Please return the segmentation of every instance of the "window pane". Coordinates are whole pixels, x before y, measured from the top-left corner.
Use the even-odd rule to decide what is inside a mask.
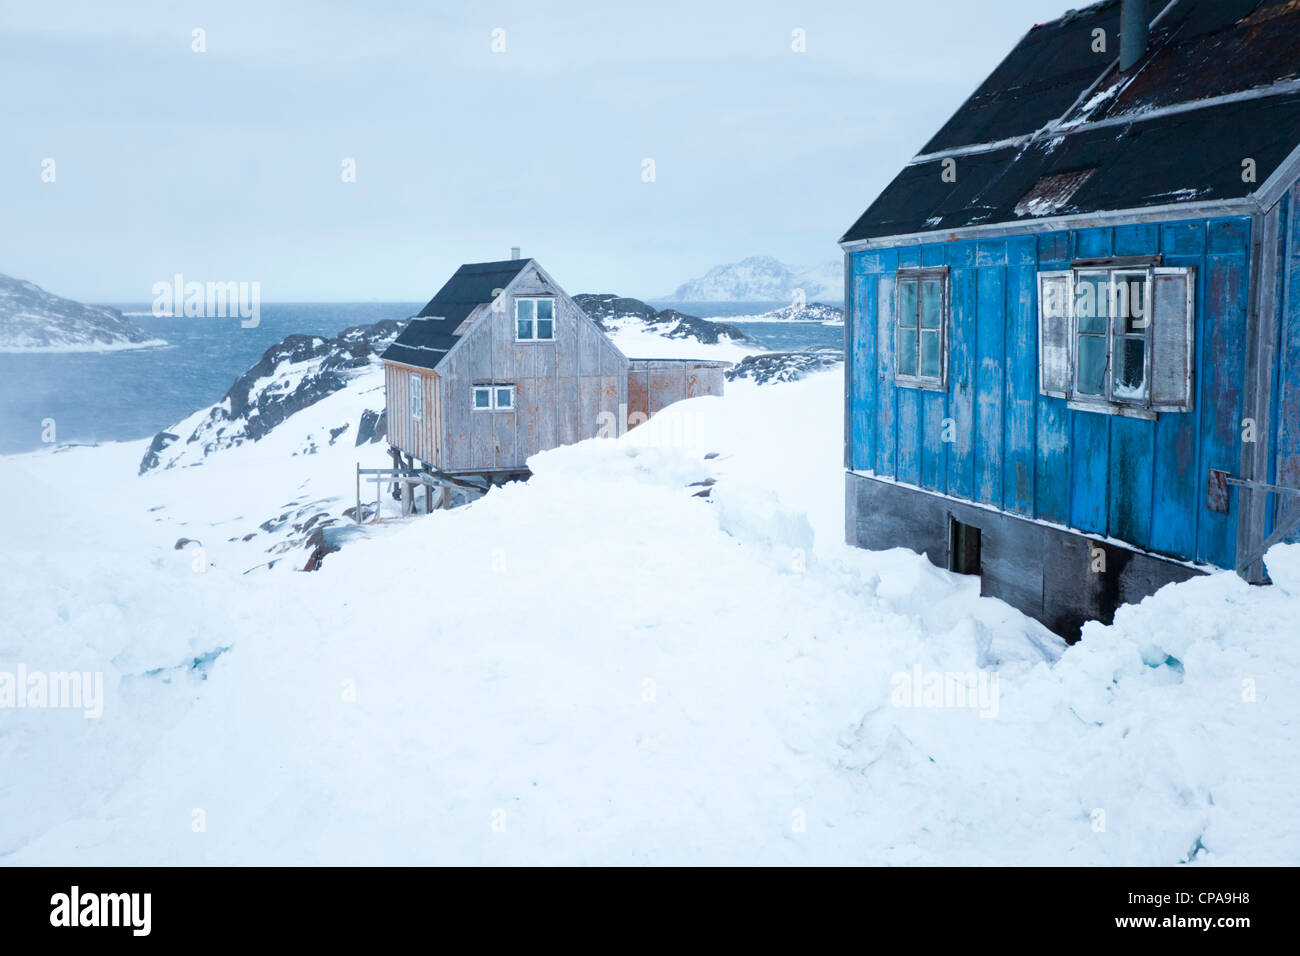
[[[927,280],[922,284],[921,307],[921,324],[924,329],[939,329],[941,322],[942,298],[942,283],[937,280]]]
[[[920,374],[925,377],[939,379],[941,375],[940,348],[941,335],[938,329],[932,330],[923,330],[921,334],[921,369]]]
[[[520,319],[517,323],[517,338],[523,340],[528,340],[533,338],[533,323],[531,319]]]
[[[1114,398],[1130,401],[1145,400],[1147,391],[1144,368],[1145,342],[1142,338],[1126,338],[1115,339],[1115,367],[1113,393]]]
[[[490,408],[491,400],[490,390],[486,388],[474,388],[474,407],[481,409]]]
[[[507,387],[502,389],[497,389],[496,407],[500,408],[508,408],[512,407],[512,390]]]
[[[1078,342],[1077,390],[1081,393],[1091,395],[1105,395],[1106,348],[1106,337],[1102,335],[1079,335]]]
[[[554,300],[550,299],[545,299],[536,301],[536,314],[538,319],[552,319],[554,316]]]
[[[1106,330],[1106,320],[1109,316],[1109,273],[1082,273],[1078,276],[1075,305],[1079,332],[1084,333],[1104,334]]]
[[[535,304],[534,300],[522,299],[516,300],[516,315],[518,319],[532,319],[535,315]]]
[[[1123,275],[1116,278],[1116,298],[1114,313],[1116,318],[1115,331],[1120,334],[1141,333],[1147,328],[1149,315],[1145,276]]]
[[[897,370],[900,375],[914,376],[917,374],[917,331],[913,329],[899,329],[898,341]]]
[[[537,339],[551,340],[554,338],[553,321],[549,319],[538,319],[537,324]]]
[[[898,326],[903,327],[914,328],[916,324],[918,287],[917,282],[913,280],[903,280],[900,284],[900,300],[898,320]]]

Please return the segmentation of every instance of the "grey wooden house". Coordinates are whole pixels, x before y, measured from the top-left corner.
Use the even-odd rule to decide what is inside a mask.
[[[1267,580],[1260,556],[1271,543],[1295,537],[1300,526],[1300,54],[1300,5],[1293,0],[1107,0],[1033,28],[840,240],[846,259],[846,444],[848,541],[870,548],[906,546],[953,570],[980,575],[983,593],[1004,599],[1070,637],[1089,619],[1110,620],[1116,606],[1211,568],[1235,569],[1253,583]]]
[[[405,456],[412,471],[474,478],[478,488],[528,476],[527,459],[540,451],[602,435],[620,434],[628,427],[630,372],[636,393],[632,424],[674,400],[707,394],[722,394],[724,362],[630,360],[534,259],[518,259],[462,265],[381,356],[385,367],[388,437],[395,451]]]

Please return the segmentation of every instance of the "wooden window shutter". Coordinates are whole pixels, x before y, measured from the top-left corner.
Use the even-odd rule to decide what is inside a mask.
[[[1071,317],[1073,301],[1073,273],[1069,271],[1039,272],[1038,277],[1038,325],[1040,390],[1042,394],[1069,399],[1072,385],[1071,360]]]
[[[1189,411],[1194,407],[1193,376],[1195,270],[1191,268],[1154,268],[1152,272],[1151,308],[1152,312],[1151,407],[1158,411]]]

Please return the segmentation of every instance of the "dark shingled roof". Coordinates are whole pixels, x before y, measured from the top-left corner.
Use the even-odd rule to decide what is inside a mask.
[[[1183,202],[1244,198],[1264,183],[1300,143],[1300,4],[1294,0],[1178,0],[1152,28],[1147,52],[1130,71],[1120,72],[1117,65],[1119,1],[1107,1],[1031,30],[970,99],[866,210],[841,241],[950,230],[980,224],[1031,221],[1038,216],[1124,210]],[[1091,30],[1107,29],[1108,55],[1091,54]],[[956,150],[956,182],[943,182],[943,153]],[[1256,160],[1256,182],[1242,181],[1242,158]],[[1200,101],[1249,91],[1247,97],[1224,102]],[[1166,5],[1154,0],[1149,9],[1158,14]]]
[[[382,358],[418,367],[433,369],[447,352],[456,344],[455,331],[475,307],[492,301],[498,292],[506,287],[532,259],[519,259],[481,263],[463,264],[409,324],[383,354]]]
[[[1084,10],[1070,13],[1056,21],[1034,27],[955,114],[922,149],[925,154],[980,143],[989,143],[1032,133],[1061,116],[1073,105],[1080,92],[1092,83],[1118,53],[1118,37],[1121,6],[1119,0],[1109,0]],[[1092,30],[1104,28],[1114,55],[1104,56],[1092,52]]]

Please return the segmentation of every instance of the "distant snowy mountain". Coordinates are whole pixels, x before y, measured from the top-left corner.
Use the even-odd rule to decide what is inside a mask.
[[[165,345],[165,341],[153,337],[143,329],[128,321],[117,310],[102,306],[89,306],[51,294],[32,283],[0,274],[0,352],[62,352],[107,351]]]
[[[667,300],[688,302],[759,301],[794,301],[797,291],[801,289],[805,301],[843,302],[843,267],[841,262],[829,262],[806,268],[789,266],[770,256],[752,256],[738,262],[714,267],[703,276],[680,285]]]

